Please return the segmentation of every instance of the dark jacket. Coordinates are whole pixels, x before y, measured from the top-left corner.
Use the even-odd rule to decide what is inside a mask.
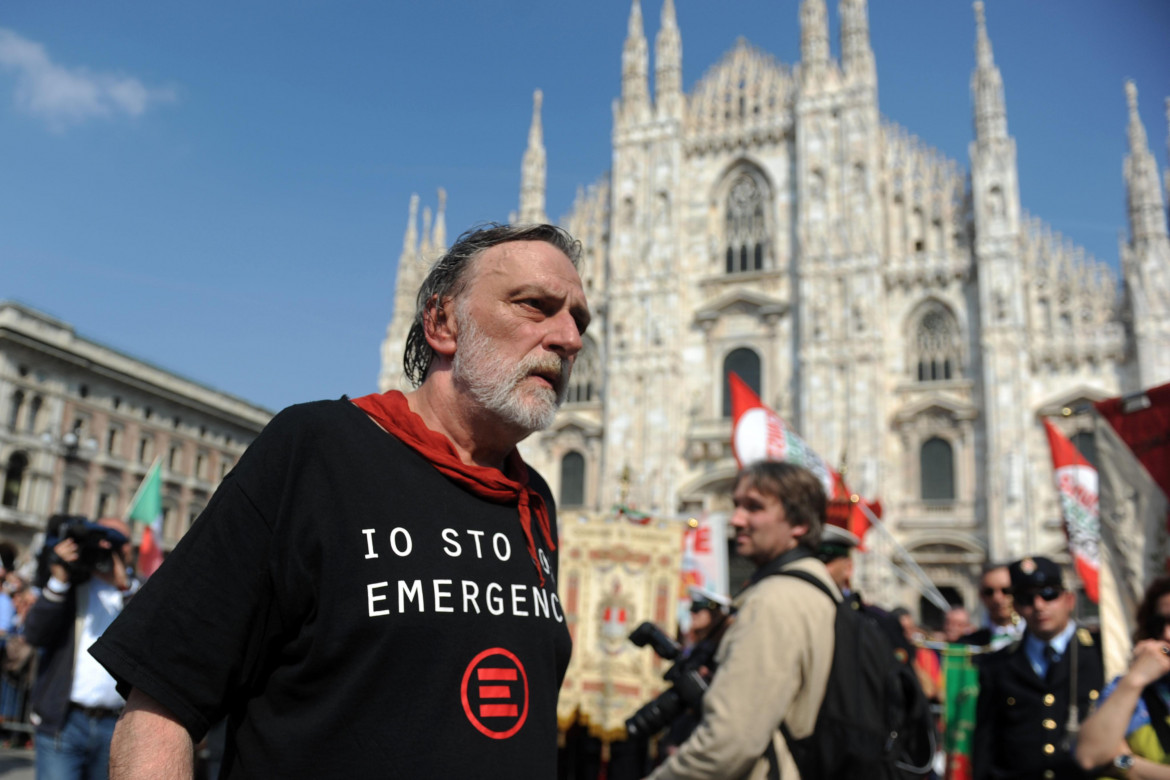
[[[78,627],[77,607],[79,590],[88,587],[84,584],[69,589],[65,595],[57,594],[46,588],[29,610],[25,619],[25,639],[32,645],[42,650],[37,677],[30,695],[31,719],[40,734],[56,736],[63,727],[68,712],[72,686]]]
[[[1022,639],[986,658],[980,669],[980,685],[972,760],[974,780],[1005,780],[1009,778],[1050,778],[1057,780],[1089,778],[1078,766],[1064,744],[1069,713],[1072,663],[1076,659],[1077,718],[1080,723],[1087,717],[1103,685],[1103,667],[1099,637],[1087,629],[1078,628],[1066,651],[1044,679],[1038,677],[1028,660]]]

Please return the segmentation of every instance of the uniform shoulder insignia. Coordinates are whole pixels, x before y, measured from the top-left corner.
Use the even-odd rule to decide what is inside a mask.
[[[1093,635],[1087,628],[1078,628],[1076,633],[1079,643],[1083,646],[1090,647],[1094,646],[1095,642]]]

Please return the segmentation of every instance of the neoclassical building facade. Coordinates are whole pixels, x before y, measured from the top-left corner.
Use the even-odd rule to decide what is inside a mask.
[[[726,372],[734,370],[831,462],[847,465],[852,488],[882,501],[887,528],[943,591],[974,605],[973,583],[982,562],[1042,553],[1062,557],[1064,542],[1040,417],[1056,415],[1064,431],[1092,454],[1091,419],[1073,412],[1087,403],[1170,381],[1170,243],[1161,176],[1137,111],[1137,87],[1127,84],[1129,150],[1125,163],[1129,218],[1119,276],[1025,211],[1019,197],[1016,153],[982,2],[974,4],[973,137],[966,165],[946,157],[880,114],[866,0],[839,0],[839,57],[831,55],[826,0],[801,0],[801,62],[786,66],[741,40],[687,93],[682,90],[682,40],[672,0],[664,0],[652,64],[638,0],[633,0],[614,110],[612,169],[580,193],[561,223],[583,242],[582,276],[595,316],[573,374],[569,399],[552,427],[523,443],[523,455],[549,479],[563,508],[606,509],[621,500],[666,518],[727,510],[734,469]],[[420,279],[447,242],[442,191],[434,217],[413,198],[398,272],[395,308],[382,351],[381,388],[402,387],[401,351]],[[518,221],[545,221],[546,162],[538,91],[522,171]],[[874,554],[863,558],[861,586],[886,604],[915,598],[886,563],[906,553],[871,534]]]
[[[123,515],[147,471],[157,458],[162,469],[163,543],[168,550],[178,541],[208,502],[217,485],[272,416],[268,410],[180,376],[78,334],[71,325],[20,303],[0,301],[0,464],[4,477],[0,498],[0,537],[13,542],[25,553],[35,550],[34,542],[49,517],[57,513],[83,515],[91,519]]]

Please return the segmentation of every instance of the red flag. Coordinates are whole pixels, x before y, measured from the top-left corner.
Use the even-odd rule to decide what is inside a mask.
[[[1101,540],[1100,615],[1106,676],[1112,677],[1128,669],[1136,609],[1149,582],[1167,571],[1167,522],[1170,515],[1170,406],[1170,385],[1164,385],[1133,396],[1111,399],[1094,404],[1096,415],[1095,440],[1098,454]]]
[[[1099,414],[1107,420],[1161,490],[1163,495],[1170,496],[1170,384],[1164,384],[1132,397],[1115,398],[1095,403],[1095,407]]]
[[[138,554],[138,572],[145,578],[151,576],[159,567],[163,560],[163,551],[155,537],[153,528],[149,524],[143,528]]]
[[[733,452],[740,467],[762,460],[786,461],[806,468],[819,478],[829,499],[828,521],[845,529],[862,539],[871,525],[861,506],[863,500],[849,491],[840,474],[813,450],[807,444],[779,415],[764,405],[754,391],[733,371],[728,375],[732,399],[733,425],[732,442]],[[880,504],[867,504],[876,516],[880,516]]]
[[[1100,530],[1098,503],[1098,473],[1067,438],[1066,439],[1046,418],[1043,422],[1051,450],[1055,481],[1059,497],[1069,548],[1088,597],[1094,604],[1099,602]]]

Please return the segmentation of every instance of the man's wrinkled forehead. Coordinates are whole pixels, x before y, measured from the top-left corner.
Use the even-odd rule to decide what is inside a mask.
[[[582,334],[592,317],[578,270],[572,259],[553,243],[534,239],[504,242],[485,249],[470,259],[464,276],[462,288],[466,293],[479,281],[490,278],[502,282],[506,287],[518,289],[536,281],[542,275],[547,279],[562,281],[568,289],[561,291],[579,299],[572,307],[574,317],[578,320]],[[550,267],[529,250],[535,244],[549,250],[565,262],[562,268]]]

